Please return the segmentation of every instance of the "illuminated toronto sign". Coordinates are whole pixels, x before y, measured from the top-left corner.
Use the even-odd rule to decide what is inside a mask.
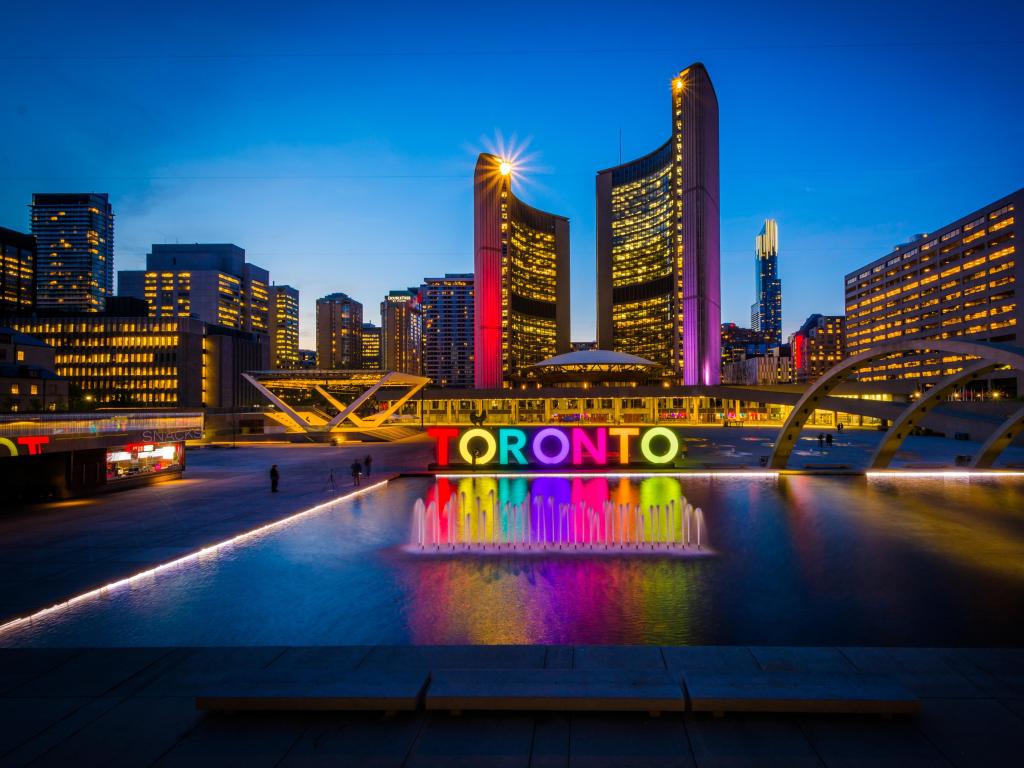
[[[514,427],[460,429],[456,427],[433,427],[426,430],[435,441],[436,465],[443,468],[458,464],[474,466],[498,465],[503,467],[526,466],[559,467],[563,466],[588,467],[627,466],[634,462],[658,466],[672,466],[681,453],[681,439],[675,431],[666,427],[547,427],[526,429]]]

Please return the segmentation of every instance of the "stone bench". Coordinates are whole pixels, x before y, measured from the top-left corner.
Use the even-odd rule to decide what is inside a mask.
[[[238,678],[217,682],[196,696],[196,709],[207,711],[406,711],[418,709],[429,681],[429,674],[423,671],[397,669],[384,671],[362,671],[346,673],[341,679],[315,681],[275,677],[264,670],[246,678]]]
[[[685,711],[685,700],[678,677],[665,670],[641,670],[518,669],[514,670],[442,670],[434,672],[425,700],[426,709],[456,711],[470,710],[567,711],[637,711],[655,713],[666,711]]]
[[[717,672],[696,671],[683,674],[689,709],[693,711],[720,714],[727,712],[761,713],[898,714],[912,714],[919,711],[920,703],[917,697],[900,683],[888,677],[858,673],[832,673],[785,671],[773,672]]]

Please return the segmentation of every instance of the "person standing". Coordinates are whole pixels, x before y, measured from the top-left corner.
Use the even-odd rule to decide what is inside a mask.
[[[271,491],[275,493],[278,492],[278,487],[280,474],[278,468],[275,463],[270,469],[269,476],[270,474],[271,487]]]
[[[823,452],[824,450],[824,443],[825,437],[824,433],[819,433],[818,437],[819,445],[819,450]]]
[[[826,445],[827,445],[830,450],[833,444],[833,438],[831,433],[827,433],[826,436]]]
[[[352,464],[350,468],[352,476],[353,482],[354,487],[360,487],[360,477],[362,470],[362,466],[358,460],[355,460]]]
[[[368,453],[363,462],[365,477],[369,478],[371,474],[371,470],[372,458]]]

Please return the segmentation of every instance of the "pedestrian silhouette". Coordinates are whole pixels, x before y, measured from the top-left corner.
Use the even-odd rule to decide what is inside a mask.
[[[823,451],[824,447],[824,443],[825,437],[824,433],[819,433],[818,437],[819,443],[819,449]]]
[[[369,478],[371,474],[372,457],[368,454],[364,459],[363,463],[364,467],[364,471],[367,478]]]
[[[350,467],[354,486],[359,488],[360,484],[360,477],[362,470],[362,466],[358,460],[355,460]]]
[[[827,446],[831,448],[833,444],[833,438],[831,433],[827,433],[825,438]]]
[[[271,492],[278,492],[278,487],[280,475],[278,468],[276,464],[273,464],[269,472],[271,484]]]

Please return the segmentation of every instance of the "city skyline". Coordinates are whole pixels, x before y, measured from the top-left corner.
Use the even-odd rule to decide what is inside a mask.
[[[619,161],[630,158],[663,140],[663,81],[691,61],[703,60],[715,78],[722,114],[722,270],[739,278],[723,282],[723,320],[746,324],[750,296],[749,242],[765,217],[775,218],[786,231],[784,336],[813,312],[842,312],[844,272],[889,252],[894,244],[1018,188],[1024,156],[1011,119],[991,122],[950,121],[922,135],[914,116],[954,94],[964,110],[1012,91],[1012,73],[1020,70],[1020,44],[983,37],[945,41],[955,15],[945,11],[867,6],[855,18],[833,11],[751,18],[688,10],[686,32],[650,30],[641,46],[615,44],[644,22],[642,12],[616,35],[609,21],[586,18],[582,8],[555,11],[525,34],[525,22],[510,18],[498,51],[464,37],[467,21],[441,28],[412,8],[395,24],[388,49],[332,48],[302,10],[280,24],[257,14],[242,22],[216,14],[189,28],[148,8],[99,33],[108,44],[84,50],[75,43],[76,13],[49,22],[60,55],[43,56],[16,32],[39,22],[30,8],[11,12],[12,41],[0,79],[14,106],[2,150],[5,182],[0,188],[0,226],[28,231],[27,204],[33,192],[89,189],[108,192],[119,219],[115,269],[141,269],[151,243],[237,242],[259,263],[309,298],[341,290],[372,306],[396,273],[411,284],[429,274],[468,271],[472,262],[472,163],[477,151],[526,144],[527,161],[515,192],[532,206],[567,214],[571,222],[573,341],[594,340],[594,173]],[[261,78],[287,78],[319,56],[330,64],[281,97],[302,121],[253,120]],[[76,68],[85,58],[126,97],[97,115],[75,95]],[[88,115],[60,146],[35,94],[40,81]],[[487,67],[465,66],[501,55],[523,66],[521,81],[489,89]],[[380,22],[358,10],[338,18],[337,33],[349,41]],[[244,25],[242,41],[213,56],[204,47],[230,23]],[[1009,4],[986,11],[1000,28],[1012,29],[1022,12]],[[312,348],[314,303],[303,300],[301,347]],[[131,33],[159,22],[168,32],[140,47],[130,42]],[[528,83],[543,71],[559,95],[534,98]],[[986,144],[1005,146],[1000,163],[988,163],[970,148]],[[759,120],[745,118],[770,72],[774,99],[759,98]],[[224,101],[211,74],[227,77],[230,97]],[[350,270],[350,262],[369,260],[388,269]],[[314,6],[318,29],[336,12]],[[167,112],[187,106],[195,115],[169,121]],[[390,96],[398,87],[408,101],[398,113]],[[750,44],[754,25],[775,42]],[[358,110],[322,107],[327,95]],[[408,87],[421,80],[446,84],[444,89]],[[418,115],[414,126],[402,125],[406,108]],[[324,272],[332,268],[340,278],[323,285]],[[276,54],[260,53],[273,38]]]

